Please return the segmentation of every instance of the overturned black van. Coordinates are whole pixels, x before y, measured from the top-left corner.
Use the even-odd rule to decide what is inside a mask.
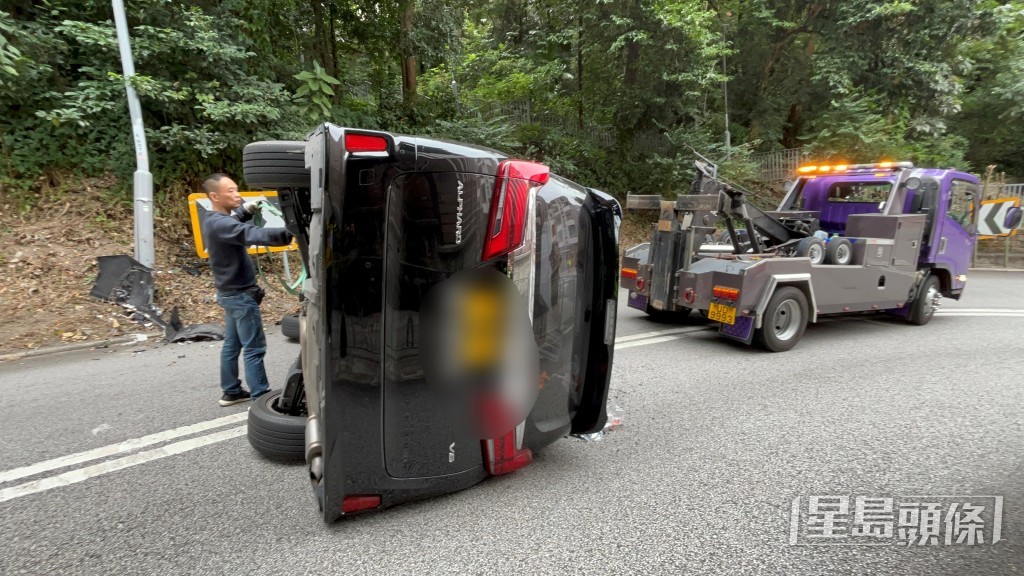
[[[458,143],[323,124],[304,141],[271,141],[248,144],[243,155],[245,181],[253,188],[277,189],[286,224],[297,239],[308,276],[302,291],[301,352],[282,391],[259,398],[250,409],[249,441],[260,451],[273,457],[301,451],[325,520],[467,488],[492,475],[505,474],[530,463],[534,452],[569,434],[587,434],[603,429],[612,363],[618,283],[618,230],[622,213],[615,198],[552,174],[545,165],[510,158],[498,151]]]

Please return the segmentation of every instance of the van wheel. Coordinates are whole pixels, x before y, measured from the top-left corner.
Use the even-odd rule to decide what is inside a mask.
[[[300,338],[299,321],[299,315],[287,315],[282,317],[281,322],[281,333],[287,338],[291,340],[297,340]]]
[[[934,276],[929,276],[921,287],[912,305],[912,308],[908,320],[911,324],[918,325],[926,325],[931,319],[938,306],[941,295],[938,278]]]
[[[310,171],[305,165],[305,155],[306,143],[302,141],[265,141],[251,143],[245,146],[243,152],[243,172],[246,183],[255,188],[275,189],[280,188],[300,188],[307,189],[311,187]]]
[[[276,408],[281,395],[279,392],[268,392],[253,400],[248,415],[247,437],[250,443],[257,452],[271,459],[296,462],[304,460],[305,450],[305,433],[306,417],[284,414]]]
[[[825,259],[825,247],[824,243],[821,239],[812,236],[801,239],[797,245],[796,250],[796,256],[801,257],[808,257],[812,265],[822,264]]]
[[[808,319],[808,305],[806,297],[800,289],[790,286],[786,286],[775,291],[764,312],[761,328],[757,330],[755,335],[759,345],[772,352],[781,352],[790,350],[796,345],[804,333]]]
[[[852,244],[850,240],[846,238],[833,238],[827,244],[825,250],[825,259],[828,264],[847,265],[852,261]]]

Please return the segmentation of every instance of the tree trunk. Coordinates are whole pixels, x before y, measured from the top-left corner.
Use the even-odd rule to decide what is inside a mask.
[[[415,0],[408,0],[401,16],[401,62],[403,93],[403,101],[407,111],[411,111],[415,106],[417,98],[417,63],[412,38],[413,23],[415,12]]]
[[[314,44],[313,51],[316,61],[322,64],[326,67],[327,63],[327,55],[325,50],[326,42],[326,33],[324,27],[325,22],[323,6],[320,0],[310,0],[310,5],[313,11],[314,29]]]
[[[338,78],[338,73],[336,27],[336,6],[334,2],[328,3],[328,17],[329,19],[327,31],[329,37],[327,54],[329,55],[329,62],[324,65],[328,74],[335,78]],[[336,101],[341,92],[335,91],[335,98]]]
[[[577,27],[576,50],[577,86],[577,104],[578,126],[579,130],[583,129],[585,120],[584,107],[585,102],[584,97],[584,66],[583,43],[583,1],[577,7]]]

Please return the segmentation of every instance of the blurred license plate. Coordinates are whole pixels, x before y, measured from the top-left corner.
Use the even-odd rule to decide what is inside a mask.
[[[736,309],[737,308],[711,302],[708,317],[711,320],[731,325],[735,324],[736,318]]]

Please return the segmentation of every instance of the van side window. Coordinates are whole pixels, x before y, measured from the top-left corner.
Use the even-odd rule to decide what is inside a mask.
[[[949,203],[947,207],[947,215],[954,220],[963,225],[974,222],[975,218],[975,202],[978,196],[979,189],[976,184],[962,180],[953,179],[951,183],[950,190]]]

